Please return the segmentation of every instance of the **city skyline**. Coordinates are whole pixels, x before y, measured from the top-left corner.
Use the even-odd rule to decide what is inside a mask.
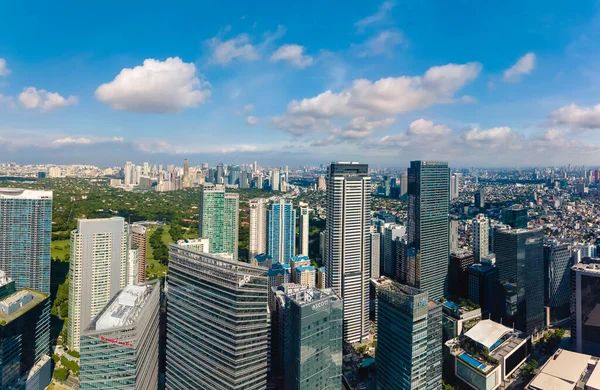
[[[503,7],[448,5],[440,1],[417,4],[395,2],[357,3],[350,7],[307,3],[290,13],[287,5],[275,2],[257,8],[241,3],[222,13],[217,4],[212,12],[205,12],[201,3],[164,7],[123,7],[116,18],[108,6],[91,12],[87,4],[74,3],[50,22],[45,16],[53,11],[41,4],[32,15],[21,3],[7,5],[0,19],[0,34],[5,38],[0,48],[0,153],[6,161],[30,163],[118,165],[124,155],[133,161],[155,160],[163,163],[188,158],[192,165],[198,160],[243,162],[259,158],[267,164],[302,165],[328,156],[327,161],[353,159],[375,166],[406,166],[410,160],[444,159],[456,166],[503,166],[576,163],[590,164],[599,148],[594,129],[600,128],[600,106],[596,96],[598,51],[590,37],[598,35],[600,4],[587,0],[573,4],[558,2],[507,4]],[[13,35],[24,15],[47,36],[43,42],[29,32]],[[315,20],[310,31],[304,28],[303,20]]]

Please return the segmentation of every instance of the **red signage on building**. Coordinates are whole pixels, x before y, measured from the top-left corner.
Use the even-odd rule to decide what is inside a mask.
[[[133,345],[132,343],[124,342],[113,339],[103,336],[102,336],[99,338],[103,341],[107,341],[111,343],[124,346],[133,347]]]

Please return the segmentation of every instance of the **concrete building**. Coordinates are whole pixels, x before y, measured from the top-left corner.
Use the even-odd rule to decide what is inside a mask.
[[[139,260],[138,249],[128,249],[127,261],[126,272],[127,272],[126,277],[126,285],[134,285],[138,284],[139,266]]]
[[[280,191],[280,187],[281,177],[279,168],[274,168],[271,173],[270,180],[271,190],[274,191]]]
[[[149,389],[157,389],[159,384],[159,330],[160,284],[157,280],[145,285],[127,286],[115,295],[105,307],[82,333],[80,348],[80,366],[79,389],[96,389],[125,388],[144,390]]]
[[[459,250],[459,228],[460,224],[458,220],[454,219],[450,220],[450,252],[454,252]]]
[[[130,248],[137,250],[138,258],[138,268],[137,283],[144,283],[146,280],[146,262],[147,240],[147,228],[143,225],[134,223],[128,226],[130,226],[129,232]]]
[[[467,270],[468,274],[468,298],[474,303],[480,305],[483,315],[487,317],[489,314],[493,313],[497,316],[499,315],[497,305],[502,292],[500,288],[498,268],[494,264],[483,259],[482,263],[476,263],[469,266]]]
[[[227,253],[231,254],[234,260],[237,260],[238,246],[238,233],[239,195],[236,193],[226,193],[224,185],[213,185],[205,184],[200,187],[199,224],[199,237],[208,238],[210,245],[210,253]]]
[[[271,201],[267,213],[267,254],[272,257],[274,263],[285,263],[289,262],[292,256],[295,256],[296,233],[296,212],[290,199],[284,197]]]
[[[342,353],[343,305],[341,300],[333,290],[308,288],[295,285],[284,285],[274,290],[275,297],[274,301],[272,327],[277,328],[272,331],[273,360],[278,359],[274,376],[284,379],[282,388],[287,390],[314,389],[326,389],[337,390],[342,387]]]
[[[443,302],[442,307],[443,314],[442,318],[443,334],[443,342],[457,337],[470,329],[482,319],[482,314],[481,309],[471,305],[463,306],[450,300]]]
[[[475,207],[479,209],[480,211],[484,209],[485,207],[485,195],[486,193],[485,188],[480,188],[480,189],[476,191],[474,195],[474,199]]]
[[[570,390],[581,389],[596,390],[600,389],[600,366],[598,357],[566,350],[558,349],[546,362],[538,371],[537,375],[528,384],[524,389],[531,390]]]
[[[383,256],[383,274],[389,276],[395,276],[396,272],[396,260],[397,256],[396,249],[396,241],[401,238],[406,234],[406,227],[399,224],[392,223],[390,224],[386,224],[384,228],[383,241],[384,239],[383,247],[384,251]]]
[[[351,343],[366,343],[369,339],[368,302],[370,263],[369,231],[371,196],[371,178],[368,173],[368,168],[367,164],[337,162],[330,165],[328,169],[326,220],[326,255],[327,287],[332,289],[341,296],[344,302],[344,339]]]
[[[100,219],[78,219],[77,228],[71,232],[71,245],[69,275],[68,344],[70,349],[79,351],[81,331],[87,328],[91,322],[108,303],[115,294],[127,284],[127,258],[128,254],[127,225],[122,217]]]
[[[261,198],[249,200],[249,260],[260,254],[266,254],[267,247],[266,246],[266,226],[267,228],[266,216],[265,199]]]
[[[50,280],[52,221],[52,199],[53,195],[51,191],[39,191],[11,188],[0,188],[0,267],[15,283],[17,289],[28,288],[50,295]]]
[[[299,245],[298,249],[299,255],[309,255],[309,233],[310,229],[309,222],[310,210],[307,203],[299,202],[299,216],[300,220],[299,227]]]
[[[267,382],[267,360],[269,344],[268,283],[265,269],[234,260],[230,260],[171,244],[168,277],[167,345],[166,350],[166,390],[201,388],[220,390],[240,390],[265,389]]]
[[[381,245],[381,234],[373,230],[372,228],[369,236],[370,240],[370,271],[369,278],[379,278],[381,275],[381,253],[380,249]]]
[[[502,210],[502,222],[505,224],[510,226],[515,229],[521,228],[526,229],[528,226],[528,213],[527,209],[519,205],[513,205]]]
[[[488,255],[489,251],[489,221],[487,217],[483,214],[479,214],[472,220],[473,232],[473,247],[474,261],[477,263],[481,262],[481,259]]]
[[[188,248],[188,249],[192,249],[199,252],[210,253],[210,246],[208,238],[198,238],[196,239],[183,239],[177,241],[177,245]]]
[[[450,254],[449,275],[449,294],[454,297],[466,299],[468,296],[468,282],[469,278],[467,269],[474,263],[474,256],[473,252],[466,250],[459,250]]]
[[[571,269],[571,285],[572,289],[571,296],[571,338],[574,349],[578,352],[600,356],[600,259],[588,259],[581,263],[574,265]]]
[[[390,281],[379,285],[376,290],[377,296],[377,334],[376,367],[377,371],[376,386],[377,390],[400,389],[440,389],[442,382],[442,309],[440,305],[428,300],[428,292]]]
[[[407,280],[413,281],[413,286],[427,291],[431,300],[441,299],[448,291],[449,233],[448,215],[449,211],[449,170],[447,162],[423,161],[412,161],[408,173],[408,247],[414,249],[415,259],[414,275],[407,275]]]

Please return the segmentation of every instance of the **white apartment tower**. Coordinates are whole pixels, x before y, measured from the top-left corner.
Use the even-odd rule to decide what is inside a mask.
[[[326,286],[336,291],[343,298],[343,339],[351,343],[364,343],[368,341],[369,335],[368,311],[370,262],[370,215],[371,179],[368,173],[368,164],[340,162],[329,165],[326,188],[327,192],[326,227],[327,234],[326,243]]]
[[[275,167],[272,171],[270,180],[271,188],[272,191],[279,191],[280,189],[280,169]]]
[[[259,254],[266,254],[266,228],[267,224],[266,219],[266,200],[261,198],[249,200],[249,251],[248,260],[250,260]]]
[[[114,217],[102,219],[78,219],[77,229],[71,231],[71,250],[69,274],[68,331],[68,344],[71,349],[79,351],[81,332],[89,326],[91,322],[108,303],[115,294],[127,284],[127,264],[128,254],[127,225],[123,217]]]
[[[134,173],[134,167],[136,167],[132,164],[133,163],[129,161],[127,162],[126,162],[124,167],[123,170],[123,174],[124,180],[123,184],[125,185],[129,185],[134,184],[134,177],[133,179]]]
[[[482,214],[478,214],[473,220],[473,245],[474,261],[477,263],[481,262],[481,259],[487,256],[489,252],[489,221],[487,217]]]
[[[307,203],[299,202],[300,212],[300,244],[298,247],[299,255],[303,255],[308,256],[309,254],[309,208]]]

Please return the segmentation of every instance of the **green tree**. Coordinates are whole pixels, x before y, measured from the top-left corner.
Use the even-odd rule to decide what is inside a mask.
[[[54,374],[53,375],[54,379],[55,379],[60,382],[63,382],[68,378],[69,372],[66,368],[59,368],[54,370]]]

